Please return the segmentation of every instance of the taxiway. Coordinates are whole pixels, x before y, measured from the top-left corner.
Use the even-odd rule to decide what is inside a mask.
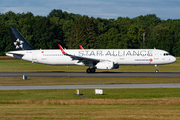
[[[153,72],[98,72],[94,73],[78,72],[56,71],[14,71],[8,71],[4,72],[0,72],[0,77],[23,77],[21,76],[26,75],[28,77],[169,77],[180,78],[180,72],[161,72],[157,73]]]
[[[156,84],[117,84],[101,85],[51,85],[35,86],[0,86],[0,90],[33,90],[38,89],[36,90],[41,89],[110,89],[127,88],[180,88],[180,83],[158,83]]]

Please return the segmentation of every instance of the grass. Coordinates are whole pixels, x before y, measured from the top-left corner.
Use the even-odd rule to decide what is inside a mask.
[[[82,94],[87,97],[80,97],[76,95],[74,95],[76,92],[77,91],[73,89],[59,90],[61,89],[53,90],[1,90],[0,93],[0,101],[3,100],[77,100],[82,99],[80,100],[93,99],[136,99],[143,99],[162,98],[180,98],[180,88],[159,88],[161,89],[155,88],[150,88],[148,89],[104,89],[103,91],[104,95],[94,95],[94,89],[80,89],[80,94]]]
[[[180,119],[180,97],[179,88],[163,88],[159,89],[105,89],[104,91],[105,95],[93,95],[94,89],[84,89],[80,90],[80,93],[87,97],[80,97],[73,95],[75,92],[75,90],[30,90],[0,91],[0,108],[1,110],[0,115],[0,119],[10,119],[14,120],[35,119],[69,119],[74,120],[78,119],[82,120],[87,119],[99,120],[103,119],[107,120],[112,119],[126,119],[128,120],[135,119],[139,120],[144,119],[150,120],[154,119],[159,120],[165,119],[170,120],[176,120]]]
[[[180,112],[179,105],[127,105],[100,105],[102,106],[96,105],[78,105],[80,106],[72,105],[67,106],[65,105],[54,105],[56,106],[48,105],[33,105],[19,104],[21,105],[16,104],[12,104],[10,105],[0,105],[1,112],[0,113],[0,118],[3,119],[20,120],[18,119],[24,120],[31,119],[29,120],[36,119],[40,119],[47,120],[52,119],[57,120],[61,119],[66,120],[82,120],[86,119],[101,120],[110,120],[114,119],[117,120],[121,119],[126,120],[140,120],[144,119],[149,120],[176,120],[180,119]]]

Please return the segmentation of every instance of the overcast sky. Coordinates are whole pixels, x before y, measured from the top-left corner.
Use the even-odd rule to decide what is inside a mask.
[[[23,13],[31,12],[35,15],[46,16],[54,9],[60,9],[67,12],[72,13],[91,16],[97,18],[97,17],[110,19],[111,18],[117,19],[119,17],[126,17],[133,18],[142,15],[152,14],[156,14],[157,16],[163,20],[172,19],[180,19],[180,0],[0,0],[0,13],[5,13],[9,11],[12,11],[16,13]]]

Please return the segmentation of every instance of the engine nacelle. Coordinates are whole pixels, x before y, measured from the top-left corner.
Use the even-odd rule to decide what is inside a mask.
[[[84,66],[86,65],[82,62],[76,61],[75,64],[77,65]]]
[[[119,65],[118,64],[114,64],[114,62],[108,61],[104,61],[97,63],[96,66],[97,69],[101,69],[105,70],[110,69],[115,69],[119,68]]]

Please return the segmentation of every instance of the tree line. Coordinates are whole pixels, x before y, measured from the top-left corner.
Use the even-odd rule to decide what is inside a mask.
[[[85,15],[82,15],[70,13],[58,9],[54,9],[46,16],[34,16],[31,12],[23,13],[15,13],[11,11],[4,14],[0,13],[0,55],[5,55],[5,52],[13,50],[12,44],[8,30],[8,27],[16,27],[30,44],[36,49],[59,49],[57,44],[61,44],[64,47],[70,49],[79,49],[79,43],[86,49],[139,49],[143,48],[154,49],[162,49],[167,51],[176,56],[180,56],[180,19],[174,20],[169,19],[167,20],[162,20],[154,14],[142,15],[131,19],[127,17],[126,18],[120,17],[116,19],[106,19],[89,17]],[[144,39],[142,38],[144,33]]]

